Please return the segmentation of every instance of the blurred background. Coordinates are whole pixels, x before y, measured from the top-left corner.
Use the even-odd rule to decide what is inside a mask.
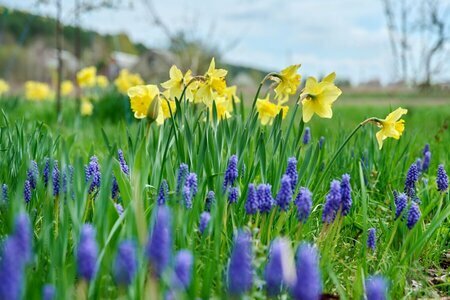
[[[168,68],[174,63],[183,70],[192,69],[194,74],[204,73],[213,55],[220,66],[229,70],[228,80],[239,87],[240,92],[253,92],[262,77],[269,71],[278,71],[289,64],[302,63],[300,71],[304,79],[308,75],[323,76],[332,71],[337,71],[338,85],[346,91],[344,99],[347,103],[371,102],[375,104],[388,97],[389,103],[406,101],[410,104],[448,104],[450,87],[450,0],[300,0],[233,0],[227,1],[193,0],[90,0],[0,0],[0,77],[8,81],[13,90],[19,90],[25,80],[37,80],[55,84],[56,72],[61,57],[63,79],[74,79],[76,72],[84,66],[93,65],[112,81],[123,67],[140,73],[146,82],[160,82],[168,79]]]

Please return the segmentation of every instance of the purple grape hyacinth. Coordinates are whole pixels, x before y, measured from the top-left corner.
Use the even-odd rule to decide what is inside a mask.
[[[371,228],[368,230],[367,247],[373,251],[375,251],[376,245],[376,230],[375,228]]]
[[[407,227],[410,229],[412,229],[416,223],[417,223],[420,218],[421,214],[418,204],[416,202],[412,201],[407,215]]]
[[[166,199],[168,194],[169,189],[167,181],[164,178],[161,183],[157,197],[157,204],[159,205],[163,205],[166,203]]]
[[[387,299],[387,283],[385,279],[383,277],[379,276],[372,276],[368,278],[367,278],[365,282],[365,292],[367,300],[383,300]]]
[[[410,166],[410,167],[407,173],[405,184],[404,192],[410,197],[413,197],[415,194],[415,189],[417,180],[418,182],[419,175],[419,171],[416,164],[415,163]]]
[[[298,182],[297,162],[297,159],[294,157],[289,157],[288,160],[287,169],[286,167],[285,175],[289,176],[291,180],[290,185],[291,183],[292,192],[294,193],[295,190]]]
[[[114,205],[116,209],[116,210],[120,217],[123,214],[124,210],[123,206],[119,203],[114,203]]]
[[[129,175],[129,168],[126,161],[124,157],[123,151],[120,148],[118,151],[118,158],[121,169],[124,174]]]
[[[95,190],[100,188],[101,181],[101,177],[100,168],[97,157],[96,156],[92,156],[88,164],[85,168],[85,172],[86,182],[90,184],[89,189],[89,193],[93,193]]]
[[[7,202],[9,197],[8,196],[8,188],[7,184],[2,184],[2,200],[5,204]]]
[[[117,199],[119,196],[119,188],[117,180],[115,176],[113,174],[112,176],[112,180],[111,191],[111,195],[112,199]]]
[[[253,282],[252,255],[252,247],[250,233],[243,231],[239,231],[234,241],[234,245],[231,254],[230,261],[228,267],[227,279],[228,283],[228,290],[230,294],[239,296],[250,290],[252,286]]]
[[[347,216],[350,211],[352,204],[351,192],[352,192],[350,181],[350,176],[349,174],[345,174],[342,176],[340,188],[341,186],[341,204],[342,204],[341,208],[341,212],[343,216]]]
[[[228,200],[229,204],[232,204],[237,202],[239,197],[239,191],[238,187],[231,187],[229,190],[228,196]]]
[[[65,167],[63,171],[62,178],[62,193],[66,194],[68,192],[69,188],[69,186],[73,186],[73,176],[74,170],[73,166],[69,165],[70,166]],[[74,192],[72,188],[72,198],[74,198]]]
[[[226,191],[228,187],[230,187],[234,185],[234,183],[238,177],[238,169],[237,165],[238,163],[238,159],[237,155],[232,155],[229,160],[228,162],[227,169],[226,168],[223,184],[223,192],[225,192]]]
[[[205,202],[205,211],[206,211],[210,212],[211,208],[215,201],[215,193],[212,191],[208,191]]]
[[[80,238],[77,249],[77,267],[78,275],[87,281],[91,281],[95,277],[96,271],[96,265],[98,252],[98,248],[97,243],[95,237],[95,230],[93,226],[89,224],[84,224],[81,230]]]
[[[42,299],[45,300],[51,300],[55,299],[56,291],[55,287],[51,284],[47,284],[43,286],[42,295]]]
[[[325,137],[323,136],[321,136],[319,140],[319,149],[322,149],[325,141]]]
[[[58,161],[54,161],[52,173],[53,194],[53,196],[57,197],[60,193],[60,180],[61,178],[58,163]]]
[[[191,209],[193,205],[192,201],[192,197],[191,190],[188,186],[184,186],[183,189],[182,194],[185,206],[187,209]]]
[[[31,159],[29,168],[27,172],[27,179],[30,183],[31,188],[34,189],[35,189],[37,185],[37,181],[39,176],[39,170],[36,161],[32,160]]]
[[[29,180],[25,180],[24,184],[24,188],[23,192],[24,198],[25,203],[28,204],[31,200],[32,196],[32,192],[31,185]]]
[[[400,217],[405,209],[407,205],[407,195],[403,193],[399,194],[398,194],[396,198],[394,198],[396,208],[395,217],[396,219]]]
[[[304,145],[306,145],[310,143],[311,139],[311,131],[309,127],[306,127],[303,135],[303,139],[302,141]]]
[[[171,212],[167,206],[159,206],[157,210],[156,216],[156,220],[147,245],[146,248],[146,255],[149,260],[154,272],[157,277],[161,277],[162,274],[168,265],[172,251],[172,244],[171,221]]]
[[[421,168],[423,173],[424,172],[428,171],[430,165],[431,159],[431,153],[430,151],[426,151],[428,152],[424,153],[423,162]]]
[[[177,289],[183,290],[189,287],[191,281],[192,273],[193,261],[193,257],[192,253],[188,250],[180,250],[176,255],[174,261],[173,285]]]
[[[340,182],[337,180],[333,180],[330,185],[330,190],[326,197],[326,201],[323,209],[322,220],[325,223],[331,223],[335,220],[336,216],[337,213],[341,205],[341,191]]]
[[[119,244],[116,258],[114,267],[114,271],[115,281],[120,285],[130,285],[134,278],[136,273],[137,267],[136,250],[134,242],[129,240],[125,240]]]
[[[306,299],[320,299],[322,288],[321,277],[319,267],[319,259],[317,250],[314,246],[304,243],[299,246],[297,253],[296,272],[296,282],[291,287],[291,294],[293,298],[301,300]]]
[[[257,198],[258,208],[261,213],[266,213],[270,212],[275,202],[272,196],[271,189],[271,185],[269,184],[259,184],[257,188]]]
[[[24,263],[17,248],[17,244],[15,236],[9,236],[3,241],[2,246],[1,252],[2,256],[0,262],[0,299],[16,300],[20,300],[22,292],[24,272]]]
[[[273,297],[278,295],[282,292],[283,285],[287,283],[285,279],[285,274],[288,272],[285,269],[285,263],[282,262],[286,260],[285,255],[289,255],[287,252],[289,247],[288,242],[281,238],[276,238],[272,243],[270,249],[269,255],[269,259],[264,271],[264,278],[266,282],[266,287],[267,293],[269,297]]]
[[[443,192],[445,192],[448,188],[449,183],[448,176],[446,173],[443,163],[438,166],[436,181],[438,191]]]
[[[259,205],[258,204],[256,188],[255,188],[254,184],[250,183],[248,187],[248,192],[246,201],[245,206],[245,210],[247,214],[252,215],[257,213]]]
[[[417,171],[418,169],[419,175],[422,171],[422,160],[421,158],[417,158],[415,162],[415,163],[417,167]]]
[[[307,188],[303,187],[301,187],[297,196],[294,202],[297,208],[297,219],[301,222],[305,223],[310,214],[312,206],[312,194]]]
[[[20,213],[15,219],[15,224],[14,235],[16,243],[16,249],[19,255],[22,259],[24,263],[30,262],[32,255],[32,235],[30,219],[26,213]]]
[[[50,176],[50,160],[49,158],[45,158],[44,163],[43,176],[44,186],[47,187]]]
[[[424,156],[427,152],[430,152],[430,146],[427,142],[427,145],[426,143],[422,152]]]
[[[289,176],[288,175],[284,175],[281,180],[281,186],[279,191],[276,197],[276,202],[278,206],[279,206],[281,210],[286,211],[289,209],[289,206],[292,199],[292,195],[291,180]]]
[[[185,184],[185,181],[189,171],[188,165],[184,163],[181,163],[178,170],[177,175],[177,180],[176,191],[179,196],[183,191],[183,188]]]
[[[210,213],[206,211],[202,213],[200,216],[199,227],[199,231],[202,235],[204,233],[210,221],[211,217]]]
[[[196,193],[197,195],[198,190],[197,175],[194,173],[189,173],[188,177],[187,175],[185,186],[189,188],[191,196],[191,197],[195,197]]]

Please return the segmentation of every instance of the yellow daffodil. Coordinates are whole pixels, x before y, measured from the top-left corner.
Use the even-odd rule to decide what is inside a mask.
[[[93,111],[93,104],[87,99],[82,99],[81,103],[80,112],[82,116],[88,116],[92,115]]]
[[[78,85],[83,88],[87,87],[91,87],[95,86],[96,82],[96,73],[97,71],[95,67],[91,66],[92,67],[87,67],[82,69],[76,74]]]
[[[305,87],[302,92],[301,97],[303,98],[302,102],[303,108],[303,119],[305,123],[310,121],[314,113],[323,118],[332,118],[332,105],[337,99],[341,95],[342,91],[334,85],[334,80],[336,76],[334,72],[325,77],[320,83],[313,77],[309,77],[306,82]]]
[[[70,80],[66,80],[61,83],[61,92],[62,96],[67,96],[71,94],[73,92],[74,88],[73,84]]]
[[[151,114],[151,119],[155,120],[158,125],[163,124],[164,120],[164,115],[160,99],[159,98],[159,88],[155,85],[140,85],[132,87],[128,90],[128,95],[130,99],[131,108],[134,113],[135,118],[142,119],[147,117]],[[157,101],[157,104],[152,102]]]
[[[144,82],[139,74],[135,73],[131,73],[126,69],[122,69],[119,74],[119,76],[115,79],[114,83],[119,91],[120,92],[124,94],[127,94],[128,90],[129,89],[134,86],[142,85],[145,83]]]
[[[256,106],[256,108],[258,112],[260,121],[263,126],[267,125],[271,125],[276,116],[282,111],[282,118],[284,119],[286,116],[288,112],[289,108],[288,106],[284,106],[270,102],[269,97],[270,99],[270,95],[269,94],[263,99],[257,99]]]
[[[10,88],[8,84],[5,80],[1,79],[0,80],[0,97],[3,93],[4,94],[8,92]]]
[[[233,100],[235,104],[236,103],[240,103],[240,99],[237,95],[237,88],[234,84],[234,86],[230,86],[226,87],[223,93],[225,98],[227,102],[228,108],[229,111],[233,111]]]
[[[387,138],[390,137],[398,140],[402,134],[404,130],[404,120],[400,118],[407,113],[407,109],[404,109],[400,107],[394,111],[389,114],[385,119],[378,120],[376,121],[381,130],[376,133],[376,137],[379,145],[379,149],[381,149],[383,145],[383,141]]]
[[[215,60],[213,57],[207,72],[204,76],[205,78],[204,82],[200,83],[200,87],[196,93],[197,100],[204,102],[209,107],[214,99],[214,94],[215,92],[221,96],[226,88],[226,84],[225,77],[227,75],[227,71],[223,69],[215,69]]]
[[[227,107],[229,107],[226,100],[222,97],[219,97],[214,100],[211,103],[208,107],[211,121],[213,120],[213,103],[215,103],[218,121],[219,121],[230,118],[231,114]]]
[[[280,105],[288,101],[290,95],[292,95],[296,93],[301,80],[301,75],[297,74],[298,69],[301,65],[297,63],[296,65],[292,65],[284,69],[278,74],[274,78],[279,82],[275,89],[276,97]]]
[[[96,85],[101,88],[105,88],[109,85],[109,81],[107,77],[103,75],[99,75],[97,76],[96,77]]]
[[[51,92],[49,85],[45,83],[33,81],[27,81],[25,84],[25,96],[28,100],[35,101],[42,101],[50,98]]]
[[[188,70],[183,76],[183,72],[174,65],[170,69],[169,74],[171,78],[167,81],[161,84],[161,86],[169,91],[169,96],[171,99],[175,99],[181,100],[180,98],[184,88],[192,79],[192,71]],[[186,88],[185,95],[189,101],[193,101],[193,92],[196,86],[195,81]]]
[[[164,119],[167,119],[171,117],[171,111],[173,116],[174,115],[176,110],[176,104],[174,101],[168,100],[163,99],[161,102],[161,105],[163,113]],[[169,111],[169,107],[170,105],[170,109]]]

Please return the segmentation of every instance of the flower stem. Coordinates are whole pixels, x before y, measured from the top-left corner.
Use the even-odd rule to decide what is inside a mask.
[[[343,149],[350,140],[356,133],[361,127],[370,122],[375,122],[377,118],[369,118],[359,124],[356,127],[348,136],[334,154],[332,158],[329,163],[328,163],[326,168],[319,179],[314,189],[313,193],[316,194],[317,190],[321,184],[325,177],[328,172],[340,153],[341,153]]]

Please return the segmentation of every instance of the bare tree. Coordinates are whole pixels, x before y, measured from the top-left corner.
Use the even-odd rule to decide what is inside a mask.
[[[447,62],[437,59],[440,55],[444,54],[446,43],[450,42],[450,31],[448,27],[450,23],[450,16],[448,15],[450,10],[450,4],[446,8],[437,0],[425,0],[426,11],[428,16],[423,25],[423,30],[427,31],[430,37],[429,42],[424,52],[423,65],[425,74],[423,84],[425,86],[430,86],[432,83],[433,76],[439,74],[442,70],[443,66],[447,63],[448,67],[448,59]]]
[[[450,64],[447,56],[448,52],[447,46],[450,41],[450,5],[449,1],[443,0],[381,0],[388,30],[391,51],[393,62],[394,74],[400,78],[403,84],[411,83],[426,86],[430,86],[435,76],[449,68]]]

